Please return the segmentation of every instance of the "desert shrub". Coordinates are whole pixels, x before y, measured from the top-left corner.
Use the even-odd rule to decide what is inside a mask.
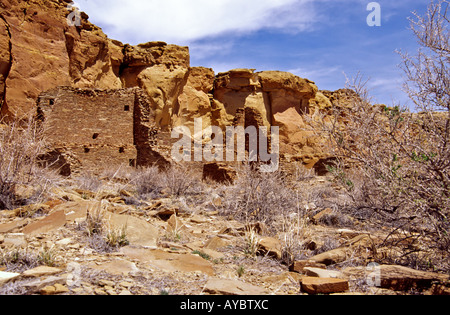
[[[172,165],[171,167],[162,170],[156,166],[138,169],[135,174],[131,182],[132,185],[134,185],[137,192],[141,197],[156,198],[164,193],[174,197],[178,197],[198,191],[201,184],[201,177],[185,165]]]
[[[289,215],[282,216],[278,222],[277,230],[282,247],[282,253],[281,262],[288,266],[289,266],[297,259],[301,260],[305,250],[305,244],[310,237],[311,230],[308,227],[308,219],[305,210],[299,207],[296,213],[292,213]]]
[[[297,211],[297,200],[295,191],[288,187],[284,174],[280,171],[272,173],[264,173],[248,165],[241,168],[238,172],[237,178],[233,185],[227,187],[225,191],[225,201],[222,208],[224,213],[232,215],[237,219],[246,222],[260,222],[265,223],[272,227],[277,216]]]
[[[313,251],[313,255],[317,255],[322,253],[336,249],[342,246],[341,244],[336,238],[332,237],[326,237],[324,240],[323,244],[318,248]]]
[[[149,195],[154,196],[158,196],[162,188],[161,176],[160,171],[156,165],[151,167],[143,168],[139,168],[136,172],[131,181],[132,185],[134,185],[135,189],[139,196],[144,197]]]
[[[38,266],[40,262],[38,257],[39,256],[32,252],[27,249],[18,248],[14,248],[10,250],[0,250],[0,266],[5,267],[7,271],[12,272],[21,272]]]
[[[27,248],[18,248],[0,249],[0,266],[4,267],[7,271],[12,272],[22,272],[29,269],[42,265],[51,266],[56,266],[56,257],[54,249],[45,247],[38,252],[36,252]]]
[[[27,200],[23,200],[16,193],[16,188],[20,185],[28,185],[38,187],[37,191],[41,194],[50,186],[54,183],[55,177],[47,168],[40,167],[39,158],[45,151],[46,147],[43,130],[32,117],[26,121],[21,121],[17,120],[3,124],[0,123],[0,208],[10,209],[22,205],[26,204]]]
[[[450,189],[450,111],[449,70],[450,54],[448,23],[448,1],[442,0],[430,3],[427,15],[422,17],[417,14],[411,21],[411,27],[421,46],[416,57],[403,53],[403,66],[406,76],[405,89],[414,105],[414,110],[400,106],[374,106],[366,86],[366,81],[359,75],[349,82],[348,88],[356,92],[342,101],[338,99],[333,105],[331,119],[323,117],[318,128],[327,134],[336,156],[343,166],[329,169],[353,199],[353,204],[348,207],[354,217],[372,222],[389,226],[392,232],[388,236],[383,245],[403,246],[400,256],[404,258],[419,251],[430,251],[439,267],[447,270],[450,247]],[[347,173],[349,167],[356,171],[360,180],[356,184]],[[396,238],[401,230],[403,237],[401,242]],[[421,242],[427,239],[427,245]]]
[[[123,226],[118,228],[111,226],[106,217],[107,213],[107,204],[100,201],[99,203],[89,208],[86,215],[86,220],[78,224],[77,230],[81,231],[85,240],[89,247],[100,253],[107,253],[116,251],[120,248],[129,244],[126,231],[127,227]]]
[[[84,223],[83,227],[88,236],[98,235],[102,234],[105,230],[106,218],[105,219],[106,211],[101,202],[96,205],[88,209]]]
[[[193,193],[197,192],[201,185],[201,177],[192,170],[186,165],[173,165],[168,169],[162,173],[163,181],[165,188],[169,190],[169,193],[173,196],[178,197],[189,193]]]
[[[301,163],[297,162],[296,162],[294,167],[294,179],[297,181],[304,181],[309,180],[315,178],[316,174],[315,170],[312,168],[308,168]]]
[[[330,226],[338,228],[350,228],[354,227],[354,224],[350,217],[344,213],[342,213],[336,210],[333,210],[330,214],[326,214],[321,217],[318,221],[318,223],[326,226]]]
[[[78,189],[87,190],[93,192],[97,192],[102,186],[102,182],[99,178],[99,177],[94,174],[90,172],[84,172],[75,178],[75,182]]]

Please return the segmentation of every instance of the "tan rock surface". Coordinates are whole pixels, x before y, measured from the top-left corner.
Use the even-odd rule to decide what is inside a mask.
[[[206,284],[204,290],[204,292],[212,294],[227,295],[268,295],[268,291],[260,287],[254,285],[248,284],[238,280],[224,279],[214,278],[210,278]]]
[[[301,285],[302,291],[311,294],[326,294],[344,292],[349,289],[349,284],[347,280],[332,278],[305,277],[302,277],[301,281]]]
[[[57,274],[62,272],[63,270],[59,268],[46,266],[40,266],[35,268],[27,270],[21,274],[24,277],[36,277],[47,276]]]
[[[67,53],[66,44],[63,30],[67,28],[67,24],[64,14],[65,6],[57,6],[50,1],[38,0],[19,2],[7,0],[2,2],[3,4],[0,15],[7,24],[10,35],[11,50],[11,57],[10,70],[6,79],[6,86],[5,103],[9,112],[22,116],[27,114],[35,109],[36,100],[41,92],[56,86],[70,84],[69,67],[69,57]]]
[[[405,291],[413,289],[421,290],[428,289],[432,287],[433,282],[449,282],[450,276],[431,272],[425,272],[401,266],[391,265],[381,265],[369,268],[355,267],[349,267],[344,269],[343,272],[346,276],[356,278],[366,278],[370,279],[372,284],[382,288],[398,291]]]
[[[130,247],[124,247],[122,251],[127,257],[145,262],[153,266],[169,272],[181,271],[186,272],[201,272],[210,275],[214,275],[214,271],[210,262],[196,255],[186,254],[175,254],[160,250],[139,249]]]
[[[107,213],[106,216],[107,224],[111,229],[120,230],[125,228],[126,232],[127,239],[130,243],[130,245],[142,246],[148,248],[157,248],[157,240],[159,236],[159,232],[157,228],[152,225],[144,220],[132,216],[126,215],[120,215],[111,213]]]
[[[8,282],[18,278],[20,277],[20,275],[19,273],[15,273],[0,271],[0,286]]]
[[[174,108],[175,108],[178,101],[178,97],[187,79],[188,72],[188,68],[177,67],[171,70],[164,65],[156,65],[142,70],[137,77],[138,86],[142,88],[150,97],[152,109],[154,110],[155,114],[154,120],[158,127],[170,127]]]
[[[174,108],[172,123],[172,127],[184,126],[188,127],[193,135],[194,133],[194,119],[201,118],[203,125],[203,129],[205,129],[212,125],[213,125],[212,118],[211,102],[209,93],[213,88],[215,77],[214,71],[211,69],[200,67],[190,68],[186,84],[178,97],[178,109]]]
[[[23,233],[27,235],[35,235],[44,233],[52,231],[62,227],[66,224],[66,216],[63,210],[53,212],[53,213],[42,219],[35,222],[31,223],[23,228]]]
[[[69,289],[65,286],[61,284],[57,283],[51,286],[47,286],[41,289],[40,292],[41,295],[55,295],[59,294],[68,293],[69,291]]]
[[[273,257],[277,259],[281,259],[282,255],[282,247],[281,243],[278,239],[271,237],[264,237],[259,240],[258,245],[258,252],[262,255],[267,255]]]

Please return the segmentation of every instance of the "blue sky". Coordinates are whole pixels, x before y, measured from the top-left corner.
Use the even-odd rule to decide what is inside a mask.
[[[425,13],[429,0],[380,0],[381,14],[381,26],[369,27],[366,21],[370,12],[366,7],[372,0],[77,0],[76,5],[90,16],[90,21],[101,27],[108,36],[126,43],[135,44],[151,41],[164,41],[168,43],[190,46],[191,66],[203,66],[213,68],[217,73],[236,68],[252,68],[258,71],[269,70],[287,71],[316,82],[319,88],[325,90],[336,90],[345,86],[345,75],[352,78],[358,71],[371,80],[367,83],[375,102],[389,104],[394,102],[407,103],[407,98],[401,90],[403,72],[398,67],[402,60],[394,50],[401,50],[413,53],[418,49],[415,38],[408,29],[409,23],[407,18],[412,16],[412,11]]]

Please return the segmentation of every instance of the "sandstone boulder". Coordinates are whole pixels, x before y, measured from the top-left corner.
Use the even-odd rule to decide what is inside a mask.
[[[47,286],[41,289],[40,292],[41,295],[55,295],[59,294],[68,293],[69,291],[69,289],[65,286],[61,284],[57,283],[56,284],[49,286]]]
[[[342,279],[346,277],[341,273],[341,272],[333,270],[328,270],[320,268],[308,267],[304,267],[304,271],[306,275],[311,277],[328,278],[337,278]]]
[[[255,127],[263,126],[270,127],[271,123],[271,116],[270,101],[267,94],[262,91],[258,76],[253,69],[235,69],[225,73],[220,73],[217,75],[214,87],[214,95],[216,111],[216,121],[220,127],[228,126],[237,124],[245,127],[249,124],[249,120],[253,120],[259,124]],[[246,108],[252,109],[245,113]]]
[[[204,248],[207,249],[216,250],[225,247],[230,243],[229,241],[218,236],[215,236],[210,239],[205,243]]]
[[[282,247],[281,243],[278,239],[271,237],[264,237],[259,240],[258,245],[258,253],[261,255],[265,255],[276,258],[277,259],[281,259],[282,257]]]
[[[344,262],[351,254],[351,250],[348,248],[336,248],[338,249],[331,250],[314,256],[308,259],[310,260],[319,263],[327,265],[335,264],[337,263]]]
[[[27,235],[38,235],[44,233],[50,232],[59,228],[63,227],[66,223],[66,216],[64,210],[59,210],[61,211],[56,211],[47,216],[42,219],[35,222],[31,223],[23,228],[23,233]]]
[[[142,70],[137,77],[138,86],[142,88],[146,92],[150,99],[152,108],[155,114],[154,120],[158,127],[169,127],[172,123],[172,117],[174,113],[174,108],[177,106],[178,98],[187,79],[188,73],[188,68],[177,67],[171,70],[166,68],[164,65],[156,65]]]
[[[124,62],[125,72],[133,73],[133,69],[138,69],[142,67],[151,67],[157,65],[164,65],[167,69],[172,69],[176,67],[189,68],[190,61],[189,48],[173,45],[169,45],[164,42],[149,42],[135,46],[125,45],[124,50]]]
[[[10,281],[12,281],[20,277],[20,274],[18,273],[12,273],[8,272],[0,271],[0,286],[5,284],[6,283]]]
[[[57,276],[50,276],[42,279],[38,278],[35,279],[29,282],[24,283],[23,286],[27,291],[27,292],[31,293],[38,292],[45,287],[54,286],[58,284],[64,286],[66,285],[67,281],[67,275],[63,274],[65,275]]]
[[[196,255],[171,253],[160,250],[141,249],[128,246],[121,249],[124,255],[132,259],[136,259],[142,262],[147,263],[152,266],[169,272],[174,272],[178,271],[185,272],[200,272],[211,276],[214,275],[214,270],[210,262]]]
[[[311,267],[323,269],[326,269],[326,266],[327,265],[308,260],[298,260],[300,261],[295,261],[290,267],[290,271],[296,272],[299,273],[303,273],[306,266],[307,267]]]
[[[70,60],[70,75],[73,87],[82,88],[119,89],[122,85],[119,76],[120,68],[123,59],[122,46],[120,42],[110,40],[100,29],[86,30],[83,29],[79,32],[75,32],[71,29],[65,33],[66,43]]]
[[[447,283],[450,281],[450,277],[446,275],[429,272],[421,271],[401,266],[393,265],[382,265],[370,268],[362,267],[351,267],[345,268],[342,272],[348,277],[355,279],[361,278],[370,279],[373,285],[383,288],[398,291],[407,291],[412,289],[423,290],[431,288],[434,283]]]
[[[49,89],[58,85],[70,85],[69,66],[69,58],[67,54],[66,44],[63,30],[68,26],[63,12],[67,9],[62,5],[58,6],[47,0],[37,0],[21,2],[7,0],[2,2],[0,14],[8,29],[10,40],[10,58],[9,71],[5,81],[6,89],[4,100],[7,111],[21,117],[30,113],[35,109],[36,99],[42,91]]]
[[[335,293],[344,292],[349,290],[349,284],[347,280],[332,278],[305,277],[302,277],[301,282],[301,290],[309,294],[328,294]]]
[[[22,274],[23,277],[30,277],[35,278],[43,276],[48,276],[56,274],[61,273],[63,270],[59,268],[46,266],[40,266],[35,268],[24,271]]]
[[[376,247],[370,235],[364,234],[349,240],[345,243],[343,247],[338,248],[313,256],[309,260],[327,265],[330,265],[346,261],[350,257],[356,255],[367,258],[374,257],[377,255]]]
[[[269,293],[268,291],[262,288],[236,280],[228,279],[210,278],[206,284],[204,288],[204,292],[211,294],[224,295],[268,295]]]
[[[172,126],[175,127],[184,126],[190,129],[191,134],[194,134],[194,119],[201,117],[204,130],[212,125],[212,116],[210,95],[209,94],[213,88],[215,77],[214,71],[211,69],[200,67],[189,68],[189,72],[186,84],[178,97],[178,108],[174,108],[172,120]]]

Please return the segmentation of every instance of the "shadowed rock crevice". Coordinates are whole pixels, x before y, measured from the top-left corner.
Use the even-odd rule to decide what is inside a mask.
[[[5,101],[6,91],[6,81],[10,72],[12,63],[13,62],[12,53],[11,34],[9,25],[4,17],[0,15],[0,78],[0,115],[5,115],[7,111],[7,105]]]

